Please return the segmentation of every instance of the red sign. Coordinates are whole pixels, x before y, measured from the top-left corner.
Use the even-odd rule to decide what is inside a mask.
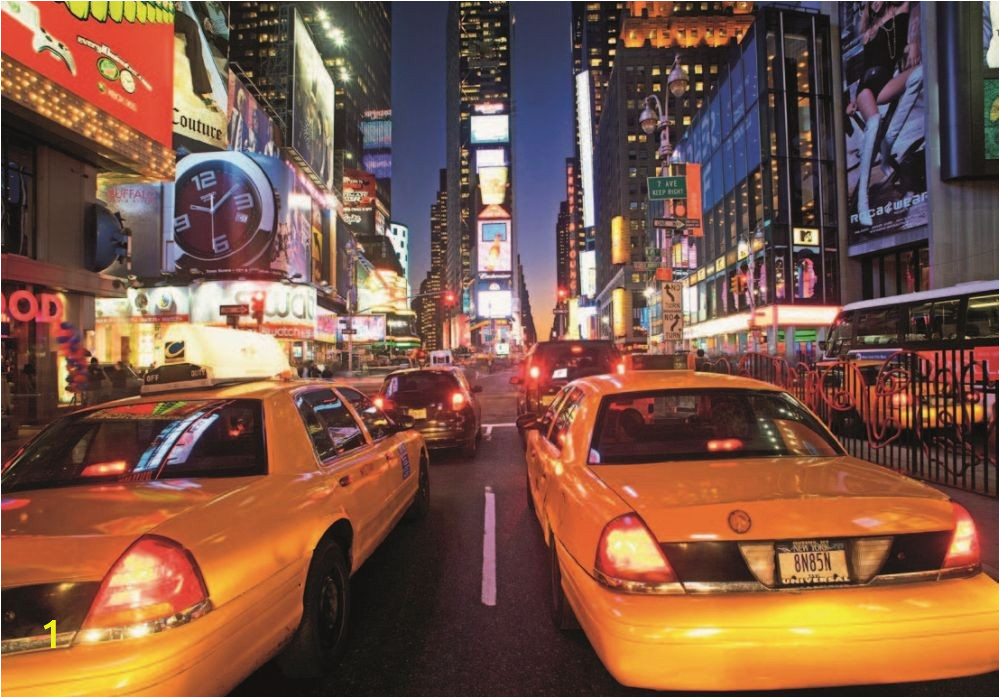
[[[26,322],[32,321],[41,322],[58,322],[62,320],[64,313],[64,306],[60,296],[49,293],[43,293],[36,295],[26,290],[17,290],[10,294],[9,300],[6,295],[0,294],[0,314],[4,314],[15,320]]]
[[[147,136],[167,146],[171,144],[172,129],[174,18],[173,2],[134,2],[79,3],[45,2],[2,2],[2,52]]]

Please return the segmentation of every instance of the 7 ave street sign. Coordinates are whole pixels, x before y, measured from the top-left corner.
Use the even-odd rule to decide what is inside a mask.
[[[683,199],[687,198],[687,193],[686,178],[683,176],[665,176],[661,177],[647,177],[648,196],[649,200],[658,200]]]

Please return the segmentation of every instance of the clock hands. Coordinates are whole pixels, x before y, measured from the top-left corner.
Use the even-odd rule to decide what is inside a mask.
[[[233,194],[233,193],[241,186],[237,184],[230,188],[211,208],[210,212],[214,214],[215,211],[221,206],[223,202]]]

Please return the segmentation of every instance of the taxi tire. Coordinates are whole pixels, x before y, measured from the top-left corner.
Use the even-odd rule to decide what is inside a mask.
[[[350,575],[345,556],[338,544],[330,539],[323,539],[314,553],[307,577],[303,599],[303,615],[299,626],[292,640],[277,659],[278,666],[286,677],[296,679],[309,679],[320,678],[331,672],[345,649],[350,615]],[[334,625],[335,638],[331,646],[323,641],[320,634],[324,621],[322,617],[323,595],[328,584],[332,584],[338,599],[338,616]]]
[[[404,515],[404,520],[409,521],[415,521],[420,520],[426,517],[430,508],[430,494],[429,471],[426,458],[421,457],[418,475],[418,489],[414,499]]]
[[[558,559],[557,544],[554,534],[550,530],[550,611],[553,622],[558,630],[565,631],[579,629],[579,624],[565,594],[562,585],[562,577]]]

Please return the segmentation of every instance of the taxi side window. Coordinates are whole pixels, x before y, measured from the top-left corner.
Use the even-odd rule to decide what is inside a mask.
[[[562,447],[564,438],[569,429],[573,419],[582,402],[582,398],[584,394],[582,390],[578,388],[574,388],[567,396],[555,418],[552,428],[548,436],[548,440],[560,450]]]
[[[331,389],[307,392],[296,397],[296,404],[302,417],[319,459],[326,460],[365,445],[365,438],[357,422],[340,398]]]
[[[342,396],[352,404],[364,423],[373,441],[386,437],[392,433],[391,424],[389,420],[383,412],[373,404],[369,398],[356,390],[349,388],[337,388]]]

